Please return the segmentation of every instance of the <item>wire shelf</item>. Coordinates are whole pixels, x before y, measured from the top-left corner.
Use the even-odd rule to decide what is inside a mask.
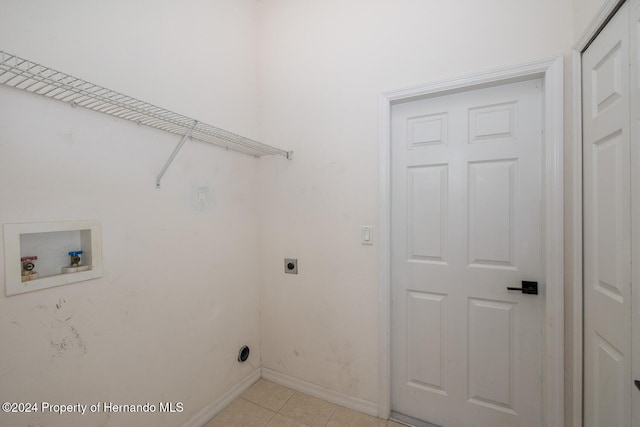
[[[176,113],[103,87],[0,50],[0,84],[8,86],[99,112],[185,137],[215,145],[227,149],[258,157],[265,155],[280,155],[291,159],[292,152],[279,149]]]

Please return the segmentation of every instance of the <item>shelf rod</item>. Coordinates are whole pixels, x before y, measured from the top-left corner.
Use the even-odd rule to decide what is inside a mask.
[[[193,124],[186,134],[183,137],[179,144],[175,148],[162,170],[159,174],[156,179],[156,188],[159,189],[160,187],[160,182],[163,176],[168,169],[171,164],[188,139],[198,123],[196,119]]]

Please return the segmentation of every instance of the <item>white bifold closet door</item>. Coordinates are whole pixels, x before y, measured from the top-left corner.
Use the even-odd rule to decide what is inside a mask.
[[[632,322],[632,317],[637,317],[638,297],[638,251],[640,247],[638,238],[640,191],[638,185],[638,101],[638,67],[637,63],[639,2],[635,0],[624,3],[582,56],[583,107],[583,197],[584,243],[584,426],[640,426],[640,392],[634,385],[634,378],[640,379],[637,351],[638,347],[638,329]],[[632,302],[633,293],[636,303]]]

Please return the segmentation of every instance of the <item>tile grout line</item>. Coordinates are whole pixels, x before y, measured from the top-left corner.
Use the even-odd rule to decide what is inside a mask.
[[[293,420],[297,422],[306,426],[310,427],[309,425],[293,419],[285,415],[280,412],[282,410],[295,394],[299,393],[303,395],[307,395],[304,393],[302,393],[284,386],[282,386],[293,392],[280,407],[279,409],[275,411],[272,409],[265,406],[260,403],[252,401],[242,396],[238,397],[248,403],[252,404],[269,411],[273,413],[271,417],[264,426],[267,426],[271,422],[276,415],[279,415],[287,419]]]
[[[311,427],[311,425],[304,422],[299,421],[289,417],[285,415],[280,412],[293,397],[297,394],[319,400],[324,400],[307,394],[296,390],[290,389],[294,392],[280,408],[277,413],[282,416],[288,419],[291,419],[295,421],[308,427]],[[326,422],[323,427],[326,427],[335,413],[338,407],[339,406],[335,404],[330,402],[324,401],[330,403],[333,407],[331,414]]]
[[[280,413],[280,412],[297,392],[297,391],[291,389],[287,387],[288,389],[293,391],[293,392],[289,397],[281,406],[278,410],[277,413],[284,416],[284,415]]]
[[[236,400],[240,399],[244,401],[249,404],[254,405],[258,407],[266,410],[272,413],[271,417],[270,417],[264,425],[266,427],[269,423],[277,413],[272,410],[261,405],[257,403],[251,401],[241,396],[239,396]]]
[[[262,404],[254,402],[241,396],[238,398],[244,400],[244,401],[259,407],[263,409],[267,410],[274,413],[278,413],[274,411],[274,410],[262,405]]]
[[[333,410],[330,416],[325,424],[325,427],[331,422],[331,420],[338,408],[339,407],[335,404],[331,404],[334,406],[333,409]]]
[[[273,411],[270,412],[272,412],[272,416],[269,419],[264,425],[264,426],[268,426],[269,424],[273,419],[276,415],[277,413]],[[257,405],[260,406],[262,405]],[[269,408],[264,408],[267,409]]]
[[[280,407],[275,413],[276,414],[287,419],[293,419],[289,417],[287,417],[281,413],[280,412],[286,405],[297,392],[298,394],[298,392],[294,390],[287,387],[287,389],[288,389],[294,392],[287,398],[287,399]],[[301,423],[298,421],[300,424],[304,424],[306,427],[306,424],[305,423]],[[298,420],[293,420],[296,421]]]

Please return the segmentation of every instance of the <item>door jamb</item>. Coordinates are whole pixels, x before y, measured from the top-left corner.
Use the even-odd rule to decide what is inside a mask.
[[[390,149],[391,145],[390,122],[391,104],[417,97],[443,95],[449,92],[474,89],[542,77],[544,84],[543,103],[544,107],[543,122],[544,141],[543,202],[543,251],[545,270],[545,307],[543,327],[543,346],[542,413],[544,426],[564,425],[564,329],[563,208],[563,56],[555,56],[550,58],[521,65],[478,73],[462,77],[383,93],[379,99],[379,243],[380,270],[379,287],[379,378],[378,402],[379,418],[387,419],[391,410],[391,232]]]
[[[573,238],[571,242],[573,252],[572,261],[573,267],[572,271],[573,279],[571,284],[573,297],[572,308],[572,361],[571,383],[567,386],[571,387],[571,402],[567,402],[571,409],[573,423],[572,427],[582,427],[583,423],[583,312],[583,200],[582,100],[582,54],[625,0],[606,0],[574,46],[571,53],[572,59],[573,94],[572,99],[573,121],[573,143],[572,152],[573,160],[572,183],[572,201],[573,211],[571,218],[573,227]]]

